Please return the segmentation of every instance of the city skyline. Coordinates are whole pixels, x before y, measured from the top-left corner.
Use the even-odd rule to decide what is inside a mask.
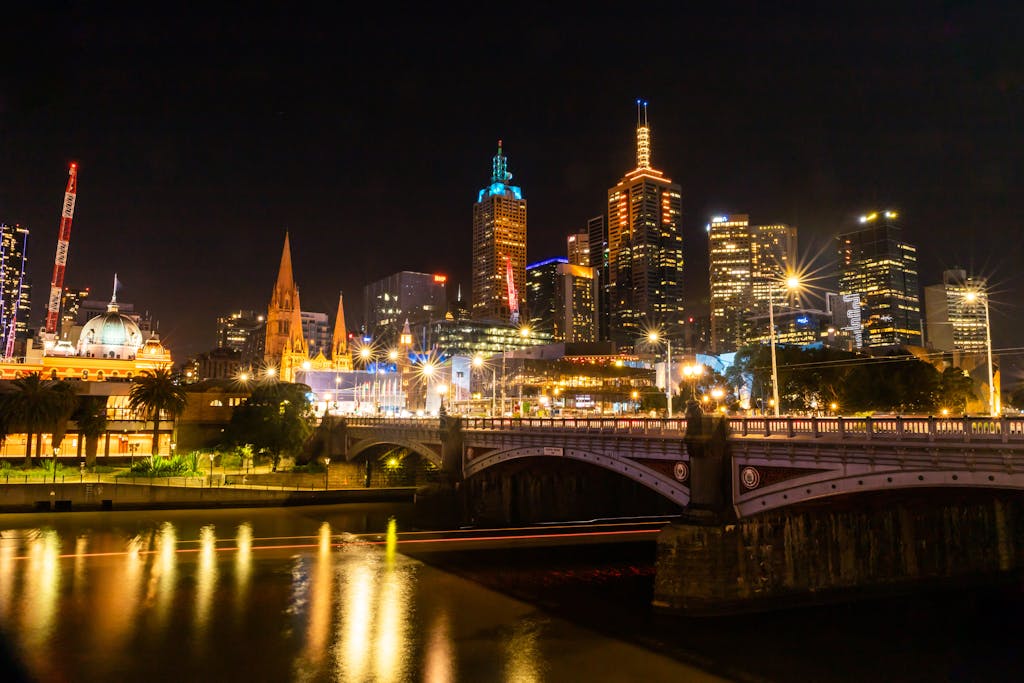
[[[65,284],[103,293],[113,271],[120,272],[124,298],[153,313],[177,359],[212,348],[216,317],[230,310],[265,307],[283,234],[290,230],[306,310],[333,312],[340,289],[358,312],[363,285],[402,270],[443,273],[468,296],[471,207],[496,139],[504,139],[531,207],[527,262],[565,255],[565,239],[603,209],[604,195],[633,157],[632,103],[638,95],[650,101],[655,161],[681,186],[687,310],[706,310],[707,243],[702,228],[712,214],[743,213],[799,227],[805,253],[823,250],[865,210],[890,205],[903,215],[906,240],[919,246],[921,287],[940,282],[944,269],[960,266],[993,284],[993,338],[998,347],[1016,346],[1024,336],[1017,313],[1020,199],[1009,192],[1018,175],[1020,75],[997,58],[1009,44],[995,12],[945,10],[927,18],[894,10],[882,24],[867,16],[738,16],[727,32],[713,9],[673,14],[685,37],[676,51],[652,41],[652,73],[624,76],[611,43],[592,51],[562,39],[562,23],[530,26],[508,48],[521,67],[517,83],[526,96],[506,97],[498,109],[476,102],[484,88],[461,56],[491,45],[492,38],[466,36],[459,21],[428,39],[411,16],[384,30],[356,16],[350,24],[370,29],[339,48],[308,21],[292,24],[264,54],[259,38],[274,34],[274,17],[254,17],[232,32],[227,17],[214,16],[203,31],[188,28],[187,18],[171,20],[166,37],[147,43],[133,33],[144,24],[140,17],[37,18],[19,39],[59,47],[3,80],[5,144],[0,161],[17,172],[0,179],[0,221],[27,226],[37,325],[52,261],[67,161],[81,163],[79,194]],[[378,38],[404,49],[322,83],[317,79]],[[596,15],[574,29],[594,36],[610,34],[615,18]],[[740,44],[733,55],[704,52],[727,34]],[[726,98],[741,86],[743,101],[760,105],[742,113]],[[325,57],[324,73],[305,74],[300,66]],[[429,65],[415,61],[437,47]],[[900,32],[913,19],[915,32]],[[126,66],[126,50],[138,57]]]

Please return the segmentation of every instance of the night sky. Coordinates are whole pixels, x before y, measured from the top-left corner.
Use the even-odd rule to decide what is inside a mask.
[[[119,298],[151,311],[177,360],[213,346],[216,316],[238,308],[266,309],[287,228],[304,309],[334,313],[338,291],[345,291],[349,327],[362,323],[362,285],[402,269],[447,274],[468,300],[472,203],[488,180],[497,139],[503,139],[510,169],[529,202],[529,259],[564,256],[566,235],[603,210],[607,189],[634,165],[635,98],[649,100],[654,164],[683,187],[687,299],[695,313],[706,312],[707,285],[705,224],[711,214],[747,212],[754,222],[787,222],[799,226],[801,250],[832,270],[831,238],[872,207],[901,211],[905,238],[919,246],[921,286],[938,282],[943,268],[961,265],[991,278],[994,347],[1024,347],[1022,252],[1024,119],[1024,26],[1019,5],[937,4],[842,13],[834,9],[706,6],[691,10],[632,3],[629,13],[570,12],[542,4],[472,4],[457,12],[431,3],[411,12],[386,4],[380,14],[310,13],[301,3],[266,12],[244,5],[225,13],[100,13],[89,7],[6,15],[0,89],[0,220],[29,226],[36,320],[43,318],[68,161],[80,162],[78,199],[65,285],[90,286],[97,298],[108,299],[114,271],[124,283]]]

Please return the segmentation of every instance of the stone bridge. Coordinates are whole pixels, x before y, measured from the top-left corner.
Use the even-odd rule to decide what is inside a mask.
[[[342,455],[354,460],[371,447],[387,444],[410,449],[460,480],[499,464],[524,458],[556,458],[576,460],[615,472],[656,492],[682,507],[728,505],[741,518],[807,501],[854,493],[926,487],[1024,489],[1024,468],[1018,469],[1017,460],[1024,462],[1024,418],[937,417],[752,417],[708,418],[688,426],[686,419],[613,418],[471,418],[419,419],[351,418],[344,420]],[[725,443],[718,454],[711,453],[716,429]]]

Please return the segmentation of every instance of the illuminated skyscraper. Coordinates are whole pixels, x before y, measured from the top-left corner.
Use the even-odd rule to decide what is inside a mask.
[[[568,263],[576,265],[586,266],[590,267],[589,232],[583,231],[574,234],[570,234],[567,239],[567,251]]]
[[[60,339],[69,339],[73,328],[76,324],[80,309],[84,303],[88,298],[90,291],[89,287],[83,288],[70,287],[65,286],[62,291],[60,306],[59,324]]]
[[[794,269],[797,250],[797,228],[784,224],[754,225],[751,234],[751,281],[753,306],[755,314],[768,314],[769,293],[774,304],[789,303],[785,283],[786,275]]]
[[[785,275],[794,265],[797,234],[796,228],[784,224],[751,225],[747,214],[734,214],[713,217],[707,228],[709,240],[709,278],[710,282],[712,349],[717,353],[733,351],[768,335],[767,326],[760,321],[760,316],[768,316],[769,301],[777,307],[790,304],[784,282]]]
[[[987,295],[986,279],[970,276],[962,269],[944,270],[942,283],[925,287],[925,307],[927,340],[929,345],[937,350],[982,353],[986,352],[986,330],[985,307],[976,301],[970,301],[969,293],[981,298]]]
[[[0,224],[0,358],[13,353],[15,338],[22,339],[26,337],[30,311],[31,290],[27,271],[27,242],[29,230],[18,225],[10,225]]]
[[[390,343],[396,340],[405,321],[414,326],[444,317],[447,310],[446,295],[446,275],[432,274],[409,271],[401,271],[365,286],[363,291],[365,332],[376,340]]]
[[[651,166],[651,147],[646,102],[637,100],[638,116],[636,136],[636,168],[628,172],[608,193],[607,247],[608,251],[608,284],[610,288],[610,337],[623,348],[630,348],[652,327],[662,327],[664,332],[678,339],[684,320],[683,293],[683,255],[681,231],[681,188]]]
[[[593,268],[574,264],[563,258],[555,258],[529,265],[527,269],[531,330],[549,333],[556,342],[596,342],[596,284]]]
[[[709,242],[709,270],[711,325],[711,349],[714,354],[734,351],[744,345],[749,334],[750,320],[753,310],[752,265],[752,231],[747,214],[714,216],[707,227]]]
[[[860,218],[860,229],[837,236],[840,294],[861,294],[863,334],[863,346],[867,348],[880,348],[903,345],[920,345],[922,340],[916,247],[899,239],[898,214],[894,211],[872,212]]]
[[[265,321],[265,317],[251,310],[238,310],[217,318],[217,348],[228,348],[244,354],[251,344],[250,339],[253,335],[261,334]]]
[[[493,157],[491,183],[478,192],[478,199],[473,208],[472,282],[471,316],[479,320],[510,320],[513,310],[525,310],[526,298],[526,284],[525,280],[527,229],[527,204],[520,187],[511,185],[512,174],[507,171],[507,158],[503,155],[502,146],[499,139],[497,154]],[[510,263],[517,302],[510,307],[507,277]]]
[[[609,275],[608,258],[607,220],[605,215],[601,214],[588,220],[587,225],[590,266],[594,269],[597,292],[595,301],[597,320],[597,341],[608,341],[610,337],[610,313],[611,287]]]

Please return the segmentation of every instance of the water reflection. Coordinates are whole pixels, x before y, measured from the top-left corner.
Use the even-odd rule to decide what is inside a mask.
[[[552,670],[542,648],[548,624],[521,604],[403,556],[397,522],[380,520],[374,536],[350,536],[351,527],[335,513],[318,519],[279,512],[239,512],[235,517],[203,511],[145,518],[96,516],[92,528],[68,516],[57,521],[64,529],[19,529],[0,531],[0,628],[10,633],[12,648],[35,680],[118,681],[206,680],[399,681],[505,680],[510,681],[569,680],[573,672]],[[560,639],[570,632],[564,623],[558,630]],[[218,543],[217,528],[230,534]]]
[[[194,617],[195,634],[200,643],[205,635],[210,616],[211,606],[218,575],[215,528],[213,525],[206,525],[200,529],[198,566],[196,572],[196,601]]]

